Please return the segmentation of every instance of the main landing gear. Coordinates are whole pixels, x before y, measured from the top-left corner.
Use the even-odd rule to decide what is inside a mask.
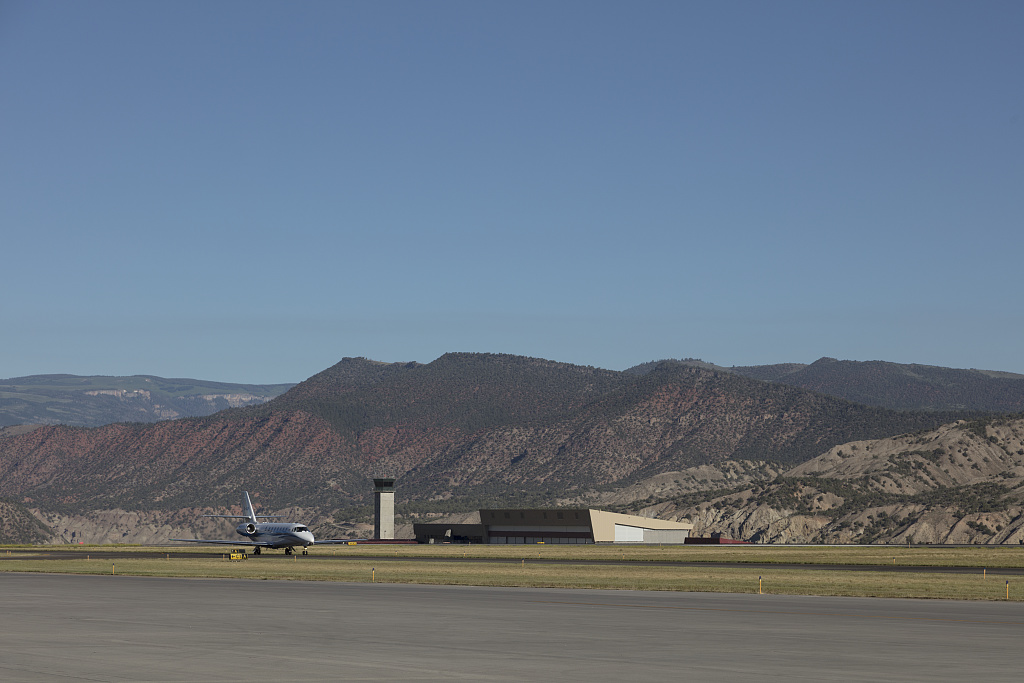
[[[293,552],[292,548],[287,546],[284,549],[285,555],[291,555]]]
[[[259,546],[255,546],[253,550],[253,554],[256,555],[260,555],[261,553],[261,547]]]

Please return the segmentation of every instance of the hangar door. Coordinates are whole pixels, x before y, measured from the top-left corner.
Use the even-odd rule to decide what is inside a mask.
[[[616,523],[614,526],[614,542],[619,543],[626,543],[631,542],[642,543],[644,540],[644,528],[624,525]]]

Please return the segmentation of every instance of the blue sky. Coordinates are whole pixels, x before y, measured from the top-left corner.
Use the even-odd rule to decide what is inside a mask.
[[[1024,87],[1024,4],[1017,2],[388,2],[2,2],[0,15],[0,377],[47,373],[179,376],[238,382],[297,382],[348,356],[427,362],[450,350],[513,353],[615,369],[659,358],[697,357],[724,365],[811,362],[821,356],[1024,371]]]

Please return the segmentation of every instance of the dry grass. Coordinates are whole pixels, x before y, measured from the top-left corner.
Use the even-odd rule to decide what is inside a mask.
[[[872,566],[887,565],[936,567],[1024,568],[1024,546],[978,546],[949,548],[926,546],[780,546],[760,545],[713,547],[689,546],[540,545],[364,545],[315,546],[310,552],[312,556],[333,555],[360,557],[516,560],[527,559],[627,561],[632,562],[682,562],[825,565],[831,564]],[[116,549],[120,552],[173,552],[185,550],[219,556],[229,552],[231,546],[175,546],[164,548],[133,546],[40,546],[33,549],[42,552],[73,550],[87,555],[91,551]]]
[[[503,559],[613,560],[635,562],[684,562],[778,564],[890,565],[932,567],[1024,568],[1024,546],[979,546],[955,548],[940,548],[925,546],[776,546],[762,545],[711,547],[689,546],[533,545],[500,546],[486,545],[445,545],[389,546],[359,545],[355,546],[323,546],[310,551],[316,554],[344,553],[360,557],[414,557]]]
[[[400,548],[400,558],[365,557],[339,563],[323,557],[268,555],[239,562],[223,560],[221,553],[210,552],[208,558],[166,559],[147,557],[111,560],[81,557],[69,560],[24,559],[0,561],[0,571],[20,571],[56,573],[225,578],[396,583],[649,590],[756,593],[760,576],[762,592],[782,594],[995,600],[1006,600],[1006,578],[974,574],[949,574],[916,572],[840,571],[780,568],[765,569],[722,567],[654,566],[640,562],[631,565],[547,564],[532,562],[435,562],[400,559],[403,550],[408,558],[418,548]],[[1024,579],[1011,579],[1009,600],[1024,601]],[[459,553],[450,548],[442,549],[457,561]],[[319,548],[316,555],[328,554]],[[467,560],[471,550],[465,549]]]

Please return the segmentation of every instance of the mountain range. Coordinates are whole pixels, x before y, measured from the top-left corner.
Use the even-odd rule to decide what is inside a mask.
[[[23,424],[56,424],[93,427],[118,422],[154,422],[169,419],[210,415],[225,409],[263,403],[287,391],[293,384],[262,385],[225,383],[190,379],[167,379],[155,376],[136,376],[120,377],[55,374],[30,376],[0,380],[0,427]]]
[[[966,409],[1005,413],[1024,412],[1024,375],[1006,372],[948,368],[916,364],[900,364],[882,361],[845,361],[826,357],[808,365],[794,364],[736,367],[727,370],[750,378],[781,383],[823,393],[859,403],[898,410],[955,410]]]
[[[955,422],[932,430],[875,440],[856,441],[836,446],[816,458],[779,473],[744,462],[730,479],[713,470],[696,482],[697,471],[666,473],[631,492],[616,493],[625,503],[617,506],[609,500],[614,509],[670,519],[686,518],[695,523],[695,534],[717,533],[758,542],[808,543],[999,543],[1024,544],[1024,418],[1019,416]]]
[[[933,385],[936,374],[904,391],[896,380],[865,385],[883,389],[868,406],[781,381],[807,371],[862,372],[866,364],[824,359],[808,366],[789,366],[769,382],[697,361],[660,361],[621,372],[500,354],[447,354],[430,363],[385,363],[349,357],[264,404],[225,410],[212,415],[146,424],[113,424],[89,429],[58,425],[9,428],[0,433],[0,496],[31,510],[67,541],[70,534],[98,536],[105,525],[126,525],[121,538],[157,540],[197,530],[195,518],[200,512],[237,506],[239,490],[248,489],[265,510],[288,510],[331,535],[366,520],[370,475],[383,471],[399,478],[399,509],[405,521],[499,505],[608,504],[661,515],[706,514],[696,507],[725,490],[737,500],[736,486],[768,487],[800,465],[850,443],[865,443],[909,433],[926,433],[953,423],[974,424],[993,395],[1013,406],[1012,386],[1024,397],[1024,377],[981,372],[991,385],[967,371],[977,402],[946,410],[950,404],[932,400],[929,410],[896,410],[877,406]],[[884,365],[867,373],[896,375],[926,366]],[[683,492],[665,489],[668,473],[681,481],[704,484]],[[657,488],[676,497],[653,501]],[[750,524],[736,528],[751,537],[756,533]],[[720,520],[701,526],[713,530]]]
[[[958,369],[916,364],[901,364],[883,361],[853,361],[824,357],[810,364],[789,363],[754,366],[720,366],[697,359],[684,359],[675,362],[720,372],[734,373],[748,378],[784,384],[826,394],[858,403],[897,410],[975,410],[987,412],[1012,413],[1024,411],[1024,375],[1009,372],[969,369]],[[657,361],[629,368],[628,373],[642,374],[657,366]]]

